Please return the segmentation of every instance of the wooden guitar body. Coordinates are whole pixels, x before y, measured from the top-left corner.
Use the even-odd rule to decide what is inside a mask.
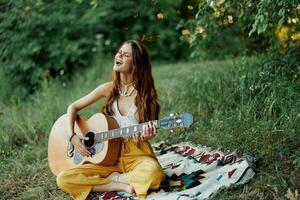
[[[56,175],[60,172],[64,170],[69,169],[76,167],[85,163],[93,163],[103,165],[113,165],[117,160],[119,156],[120,149],[121,139],[112,139],[97,143],[92,143],[89,149],[92,155],[88,157],[84,157],[78,152],[72,152],[75,154],[71,157],[68,156],[68,133],[67,129],[68,125],[68,121],[67,114],[63,114],[60,118],[56,120],[51,130],[48,143],[48,158],[49,166],[52,172]],[[114,118],[105,115],[101,113],[97,113],[87,120],[82,120],[84,119],[77,117],[74,128],[75,133],[85,136],[90,132],[96,133],[99,132],[104,132],[109,130],[119,128],[118,124]]]

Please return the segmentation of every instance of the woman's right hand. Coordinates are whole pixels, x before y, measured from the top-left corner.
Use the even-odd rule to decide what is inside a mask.
[[[82,140],[86,140],[90,139],[88,137],[84,137],[80,135],[77,135],[77,134],[73,136],[71,140],[71,142],[74,146],[74,150],[77,151],[78,151],[84,156],[88,156],[86,157],[90,156],[90,152],[86,149],[82,142]]]

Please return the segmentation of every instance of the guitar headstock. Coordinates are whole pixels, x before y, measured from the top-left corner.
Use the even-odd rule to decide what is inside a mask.
[[[168,129],[174,128],[179,127],[189,128],[193,121],[193,117],[191,113],[184,113],[180,115],[175,115],[161,119],[159,123],[160,128],[167,129]]]

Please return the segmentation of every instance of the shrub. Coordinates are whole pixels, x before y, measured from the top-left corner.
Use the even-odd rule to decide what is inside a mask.
[[[300,40],[299,11],[300,9],[298,1],[279,0],[275,3],[272,1],[239,1],[210,0],[206,1],[201,1],[197,4],[198,8],[197,12],[192,20],[186,21],[182,21],[181,25],[186,28],[186,33],[185,37],[189,40],[193,51],[192,56],[206,58],[223,58],[227,56],[248,55],[256,55],[257,53],[266,52],[270,48],[279,47],[279,41],[282,47],[287,48],[300,45]]]
[[[29,0],[27,1],[8,1],[2,4],[0,18],[6,20],[1,20],[0,27],[2,33],[0,39],[2,43],[1,48],[1,60],[5,73],[10,79],[12,86],[25,89],[22,93],[16,93],[22,97],[28,93],[32,93],[39,84],[41,80],[51,76],[53,77],[68,78],[75,69],[88,66],[98,47],[100,47],[99,42],[101,35],[97,35],[96,31],[94,27],[97,23],[96,19],[103,13],[105,8],[99,9],[97,14],[91,15],[92,10],[89,2],[75,3],[77,2],[68,3],[56,0],[51,2]]]

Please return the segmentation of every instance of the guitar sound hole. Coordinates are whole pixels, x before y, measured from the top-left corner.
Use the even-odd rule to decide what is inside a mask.
[[[93,132],[89,132],[84,136],[90,138],[88,140],[84,140],[84,144],[87,148],[91,148],[94,144],[94,133]]]

